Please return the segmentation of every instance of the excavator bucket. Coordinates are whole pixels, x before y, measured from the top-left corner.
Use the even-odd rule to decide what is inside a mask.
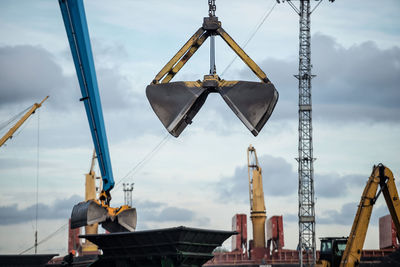
[[[219,90],[220,94],[231,109],[252,133],[256,137],[271,115],[278,100],[278,93],[273,84],[271,83],[264,83],[244,81],[239,81],[220,87]]]
[[[173,136],[178,137],[188,124],[191,124],[192,120],[204,103],[209,93],[207,90],[202,87],[200,82],[170,82],[172,83],[152,84],[146,87],[146,95],[154,111],[164,126]]]
[[[71,215],[71,228],[77,228],[96,223],[102,224],[103,228],[110,232],[121,232],[134,231],[136,227],[137,217],[136,208],[126,208],[122,207],[120,213],[118,211],[116,215],[110,214],[107,208],[99,204],[95,200],[90,200],[85,202],[81,202],[74,206]]]
[[[115,216],[110,216],[106,221],[102,223],[102,227],[107,230],[107,231],[112,233],[115,232],[131,232],[135,231],[137,220],[137,216],[136,209],[134,208],[130,208],[122,211]]]
[[[107,218],[108,213],[107,209],[103,207],[93,200],[90,200],[85,202],[81,202],[74,206],[71,215],[71,228],[77,228],[96,223],[104,222]]]

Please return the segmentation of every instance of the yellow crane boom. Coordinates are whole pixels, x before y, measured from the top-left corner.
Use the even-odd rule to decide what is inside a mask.
[[[39,108],[40,108],[43,103],[49,96],[47,96],[38,104],[39,103],[34,103],[33,105],[13,127],[0,139],[0,148],[8,139],[12,138],[13,135],[24,122]]]
[[[93,150],[93,153],[91,162],[91,166],[89,171],[85,176],[85,201],[94,200],[96,200],[96,174],[94,170],[95,162],[97,158],[95,150]],[[82,249],[83,255],[98,251],[98,247],[90,241],[86,240],[84,244],[82,245]],[[85,233],[86,235],[91,234],[97,234],[98,232],[98,223],[93,223],[95,224],[85,226]]]
[[[265,248],[265,232],[266,210],[265,206],[263,188],[261,168],[259,165],[257,156],[255,148],[251,145],[247,149],[248,167],[249,189],[251,216],[253,228],[253,236],[254,248]]]

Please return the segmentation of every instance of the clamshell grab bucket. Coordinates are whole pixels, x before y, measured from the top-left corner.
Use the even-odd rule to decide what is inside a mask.
[[[104,222],[107,218],[107,212],[108,214],[107,208],[103,207],[93,200],[88,201],[79,203],[74,206],[71,215],[71,229],[82,227],[87,225],[91,225],[91,224]]]
[[[177,138],[187,125],[191,124],[192,120],[203,105],[209,93],[219,93],[232,110],[251,132],[255,136],[257,136],[270,117],[278,100],[278,92],[262,70],[238,45],[221,26],[221,22],[214,16],[204,18],[203,26],[190,38],[169,62],[165,65],[146,89],[146,94],[152,108],[168,132]],[[228,45],[246,64],[260,80],[260,82],[240,81],[227,81],[223,80],[216,74],[215,65],[214,68],[210,67],[210,74],[204,76],[204,81],[188,81],[170,82],[171,80],[188,61],[205,41],[209,36],[220,36]],[[210,54],[210,62],[213,62],[212,58]]]
[[[278,100],[278,93],[273,84],[271,83],[264,83],[243,81],[239,81],[230,85],[219,87],[219,92],[225,101],[231,109],[252,133],[256,137],[271,115]]]
[[[173,83],[157,84],[152,84],[146,87],[146,95],[154,111],[164,126],[173,136],[178,137],[188,124],[191,124],[192,120],[204,103],[209,93],[208,91],[201,87],[201,83],[195,82],[171,82]]]
[[[74,206],[71,215],[71,227],[72,229],[94,224],[97,223],[101,224],[103,228],[110,232],[121,232],[134,231],[136,227],[137,220],[137,216],[136,209],[125,206],[118,209],[110,208],[105,207],[93,200],[90,200],[85,202],[81,202]],[[115,215],[113,211],[116,211]]]
[[[102,223],[102,227],[107,230],[107,231],[112,233],[117,232],[132,232],[136,230],[137,216],[136,209],[134,208],[130,208],[125,210],[124,210],[116,215],[117,216],[110,216],[106,221]]]

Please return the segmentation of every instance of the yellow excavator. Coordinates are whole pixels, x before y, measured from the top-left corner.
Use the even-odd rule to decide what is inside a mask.
[[[36,103],[32,105],[32,106],[21,118],[4,136],[0,139],[0,147],[3,146],[6,141],[12,138],[14,134],[29,117],[39,108],[40,108],[43,103],[49,96],[46,96],[40,103]]]
[[[321,244],[320,257],[317,266],[330,267],[348,267],[359,266],[363,247],[370,219],[373,207],[382,192],[396,229],[398,239],[400,240],[400,202],[393,174],[391,170],[382,164],[374,165],[372,173],[363,192],[349,237],[333,238],[321,238]]]

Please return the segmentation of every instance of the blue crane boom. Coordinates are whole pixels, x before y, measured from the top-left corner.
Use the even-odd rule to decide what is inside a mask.
[[[95,147],[103,182],[103,190],[108,193],[114,186],[114,182],[109,151],[100,98],[95,68],[86,18],[83,1],[79,0],[59,0],[59,2],[71,50],[82,95],[81,99],[84,103],[93,141]]]
[[[103,182],[103,190],[100,194],[99,199],[90,200],[76,204],[73,208],[71,215],[71,228],[76,228],[96,223],[100,223],[108,232],[135,231],[137,219],[136,209],[126,205],[116,208],[112,208],[109,206],[111,198],[110,190],[114,187],[114,182],[107,139],[102,110],[93,57],[91,47],[83,0],[59,0],[60,7],[74,62],[82,96],[81,100],[84,104],[91,132],[92,137],[98,160]]]

